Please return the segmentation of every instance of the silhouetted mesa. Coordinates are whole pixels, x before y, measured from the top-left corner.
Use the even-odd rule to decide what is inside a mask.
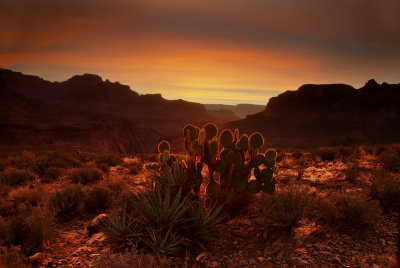
[[[309,147],[325,145],[364,143],[400,143],[400,84],[379,84],[374,80],[370,80],[361,89],[356,89],[348,85],[340,84],[318,85],[303,85],[296,91],[288,91],[270,99],[264,111],[250,116],[245,119],[229,123],[227,127],[236,128],[247,132],[254,131],[260,131],[265,135],[270,143],[277,146],[292,146]]]

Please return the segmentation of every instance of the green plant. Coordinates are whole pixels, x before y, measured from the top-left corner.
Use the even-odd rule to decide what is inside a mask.
[[[3,184],[11,186],[15,186],[20,185],[24,183],[33,179],[34,177],[33,173],[30,170],[26,169],[19,169],[10,167],[0,173],[0,183]]]
[[[69,217],[77,214],[81,209],[83,197],[82,186],[78,184],[73,184],[67,186],[61,190],[56,192],[52,199],[51,198],[51,203],[57,215],[61,217]]]
[[[76,168],[71,170],[69,175],[68,178],[72,180],[72,182],[76,183],[87,184],[95,182],[101,180],[103,176],[103,172],[99,169],[93,166],[88,165],[80,168]]]
[[[203,179],[202,172],[203,166],[207,164],[209,181],[205,191],[209,197],[220,201],[228,206],[232,202],[239,196],[244,196],[250,193],[256,194],[261,191],[268,193],[273,193],[275,188],[276,181],[273,174],[276,169],[275,164],[277,153],[274,149],[267,150],[265,154],[259,152],[264,143],[264,137],[259,133],[253,133],[250,137],[246,134],[239,136],[239,131],[235,129],[234,133],[228,129],[223,130],[219,135],[219,139],[217,139],[218,133],[217,127],[212,123],[208,123],[201,129],[192,125],[186,125],[183,129],[185,140],[184,144],[189,156],[187,167],[188,172],[197,184],[193,188],[194,192],[199,194],[200,185]],[[176,161],[176,157],[170,154],[170,144],[166,141],[162,141],[158,147],[160,161],[163,167],[170,166]],[[253,171],[255,179],[249,180]]]

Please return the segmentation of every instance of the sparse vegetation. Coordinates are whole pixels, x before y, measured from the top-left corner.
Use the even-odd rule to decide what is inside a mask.
[[[112,191],[106,185],[102,183],[95,184],[91,189],[87,189],[84,200],[84,206],[86,211],[90,213],[94,213],[103,212],[111,206],[112,202]]]
[[[294,185],[290,185],[281,188],[273,194],[270,198],[268,197],[265,198],[264,207],[265,219],[267,225],[275,225],[286,228],[290,231],[294,226],[296,226],[301,219],[307,217],[312,210],[315,209],[315,202],[312,201],[316,199],[309,192],[307,188]]]
[[[339,151],[336,147],[322,147],[318,149],[317,154],[321,159],[323,161],[333,162],[334,161],[341,157],[341,155]]]
[[[395,170],[399,168],[400,168],[400,157],[399,153],[395,150],[391,148],[388,148],[380,153],[379,153],[378,157],[378,161],[381,162],[384,167],[389,170]]]
[[[333,227],[343,232],[354,233],[375,227],[381,218],[381,211],[378,204],[373,201],[368,201],[365,197],[352,194],[344,194],[338,193],[333,195],[328,199],[322,199],[318,207],[318,215],[322,221]]]
[[[22,168],[22,169],[10,167],[0,173],[0,183],[3,184],[11,186],[17,186],[27,182],[33,179],[34,178],[34,174],[29,170],[25,168]]]
[[[103,175],[103,172],[99,169],[94,166],[88,165],[80,168],[76,168],[71,170],[68,176],[68,178],[72,180],[73,183],[87,184],[96,182],[102,179]]]
[[[371,180],[370,193],[371,197],[378,200],[384,210],[389,210],[400,211],[400,177],[391,175],[393,174],[383,172],[379,172],[374,175]]]
[[[67,186],[59,191],[57,191],[51,200],[51,203],[55,211],[57,216],[62,217],[70,217],[76,215],[81,210],[83,202],[83,198],[82,185],[78,184],[73,184]]]

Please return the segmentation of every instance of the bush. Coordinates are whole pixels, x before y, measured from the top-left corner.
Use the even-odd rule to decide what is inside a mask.
[[[24,183],[33,179],[34,177],[33,173],[27,169],[26,169],[9,168],[4,171],[0,173],[0,183],[3,184],[11,186],[15,186],[20,185]]]
[[[112,203],[112,192],[106,185],[102,184],[98,184],[93,186],[93,188],[87,191],[85,196],[84,205],[87,212],[96,213],[100,211],[104,211],[110,207]]]
[[[326,161],[331,162],[336,160],[341,156],[340,153],[337,148],[333,147],[323,147],[318,149],[317,154],[323,161]]]
[[[32,169],[37,174],[41,177],[47,176],[46,175],[47,170],[51,167],[53,167],[61,169],[65,169],[75,167],[79,167],[83,164],[82,163],[71,156],[70,154],[62,152],[50,152],[43,155],[39,156],[35,164]]]
[[[10,245],[20,245],[23,252],[27,255],[37,252],[42,246],[44,241],[45,241],[49,238],[53,219],[51,212],[40,207],[34,208],[27,206],[20,206],[17,215],[9,217],[5,223],[5,236],[4,233],[6,243]]]
[[[43,175],[41,179],[41,182],[46,183],[48,183],[53,181],[59,178],[63,173],[63,169],[57,167],[51,166],[53,167],[50,167],[45,170]]]
[[[22,252],[20,246],[15,246],[11,245],[8,247],[4,246],[0,246],[0,267],[15,268],[32,267],[29,265],[27,265],[28,261],[28,258],[22,254]]]
[[[141,170],[143,166],[143,164],[139,162],[140,163],[136,162],[132,162],[124,165],[127,169],[128,167],[128,173],[132,175],[134,175],[138,174]]]
[[[393,149],[390,148],[385,150],[378,155],[378,161],[381,162],[384,167],[389,170],[395,170],[399,168],[400,166],[400,157],[398,153]]]
[[[264,208],[266,223],[267,225],[271,225],[285,227],[290,231],[292,227],[296,226],[301,219],[308,216],[313,206],[312,198],[307,189],[299,186],[292,185],[281,188],[272,195],[271,195],[270,199],[266,199],[264,204]]]
[[[330,200],[321,200],[318,212],[321,221],[343,232],[355,233],[359,230],[372,229],[379,222],[381,213],[379,206],[376,202],[366,200],[365,198],[356,195],[348,194],[338,194],[333,196]]]
[[[356,164],[352,164],[347,167],[347,168],[343,170],[343,174],[345,177],[345,179],[351,183],[352,183],[361,175],[361,171],[359,166]]]
[[[132,205],[133,209],[131,215],[127,214],[126,205],[123,210],[122,215],[118,216],[116,212],[108,217],[108,223],[104,231],[109,237],[110,241],[119,246],[124,246],[137,243],[139,247],[143,247],[155,253],[168,254],[176,252],[184,245],[192,241],[200,243],[203,241],[212,240],[217,236],[218,232],[217,224],[221,222],[223,218],[220,214],[221,208],[212,207],[206,208],[202,202],[195,203],[186,197],[179,191],[172,195],[171,189],[169,185],[165,186],[157,182],[146,192],[141,192],[137,194],[131,194],[130,198],[134,204]]]
[[[75,183],[86,184],[92,183],[101,180],[103,176],[103,172],[99,169],[93,166],[86,166],[84,167],[72,169],[68,177],[70,179]]]
[[[96,161],[95,159],[96,165],[104,164],[102,163],[106,164],[111,167],[116,166],[122,163],[123,162],[121,158],[118,156],[111,154],[104,154],[106,155],[101,155],[97,156]]]
[[[11,198],[15,203],[20,204],[24,204],[35,207],[39,206],[39,205],[43,206],[44,204],[44,199],[47,195],[48,193],[40,186],[35,187],[37,188],[29,189],[20,189],[16,191],[11,194]]]
[[[82,186],[78,184],[73,184],[67,186],[60,191],[56,192],[51,201],[51,203],[57,215],[58,216],[67,218],[75,215],[81,211],[83,198]]]
[[[378,200],[384,210],[389,210],[400,211],[400,177],[395,177],[389,174],[385,173],[379,173],[375,174],[371,181],[370,194],[374,199]]]

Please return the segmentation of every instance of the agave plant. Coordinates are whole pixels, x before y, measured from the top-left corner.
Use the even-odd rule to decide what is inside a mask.
[[[201,199],[195,202],[192,202],[192,206],[188,210],[188,217],[190,220],[190,224],[186,227],[189,235],[192,241],[196,243],[204,249],[205,249],[204,244],[203,246],[202,241],[213,241],[218,240],[219,231],[218,224],[222,222],[225,217],[221,212],[223,207],[222,205],[218,206],[212,203],[207,209],[205,199]]]
[[[196,173],[190,172],[186,164],[183,160],[177,160],[172,163],[171,167],[163,165],[161,169],[156,171],[152,173],[151,179],[159,185],[169,187],[172,195],[175,195],[181,188],[182,196],[186,196],[191,192],[193,188],[202,183],[203,178]]]
[[[103,227],[102,225],[102,232],[108,235],[108,241],[113,244],[120,248],[131,245],[133,240],[136,239],[142,235],[140,231],[140,223],[134,216],[126,214],[126,206],[124,206],[121,216],[118,216],[116,211],[113,209],[113,217],[107,217]]]

